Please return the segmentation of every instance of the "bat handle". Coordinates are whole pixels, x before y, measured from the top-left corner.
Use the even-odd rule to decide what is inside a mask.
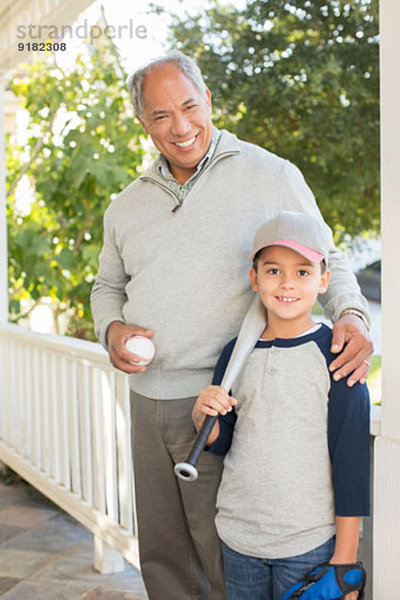
[[[215,423],[217,418],[216,416],[207,415],[196,437],[191,450],[185,462],[175,464],[174,471],[176,476],[185,481],[193,481],[197,479],[198,473],[196,466],[198,460],[204,448]]]

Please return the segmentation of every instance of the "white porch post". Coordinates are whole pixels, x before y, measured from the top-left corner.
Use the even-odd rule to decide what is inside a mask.
[[[380,9],[381,33],[381,158],[382,190],[382,252],[383,264],[382,285],[383,395],[381,434],[376,441],[375,463],[374,566],[374,600],[395,600],[399,598],[400,582],[400,383],[398,375],[400,371],[399,345],[400,333],[400,260],[399,241],[400,211],[400,81],[400,38],[398,34],[398,25],[400,21],[400,2],[396,0],[381,0]]]
[[[4,90],[5,82],[4,78],[0,76],[0,322],[8,322],[8,262],[7,239],[7,226],[6,203],[6,177],[5,154],[4,99]]]

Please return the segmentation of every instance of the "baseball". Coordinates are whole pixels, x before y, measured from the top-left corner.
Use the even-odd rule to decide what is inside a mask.
[[[128,339],[125,345],[128,351],[139,356],[142,360],[138,362],[131,361],[132,364],[141,366],[143,365],[147,365],[153,360],[155,352],[155,348],[153,342],[148,338],[140,335],[136,335]]]

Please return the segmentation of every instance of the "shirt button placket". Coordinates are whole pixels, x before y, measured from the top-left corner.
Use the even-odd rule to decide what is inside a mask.
[[[278,356],[280,352],[278,348],[272,346],[271,351],[271,356],[270,365],[267,371],[268,375],[272,376],[276,375],[277,371],[277,369],[273,366],[272,366],[275,362],[274,358]]]

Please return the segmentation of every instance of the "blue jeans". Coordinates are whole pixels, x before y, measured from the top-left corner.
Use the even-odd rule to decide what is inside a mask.
[[[227,591],[227,600],[280,600],[285,592],[293,585],[304,577],[306,573],[319,564],[329,561],[334,552],[335,538],[333,537],[322,545],[306,553],[288,558],[276,559],[262,559],[240,554],[222,543]]]

